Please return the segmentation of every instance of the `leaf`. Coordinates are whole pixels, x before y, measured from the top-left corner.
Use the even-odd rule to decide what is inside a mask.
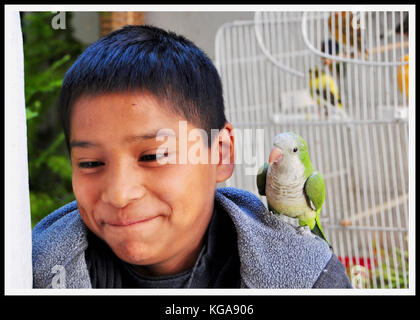
[[[33,103],[33,104],[26,108],[26,114],[27,120],[29,120],[38,116],[39,115],[39,111],[41,108],[41,102],[38,100]]]
[[[26,112],[26,116],[27,120],[33,119],[34,118],[38,116],[40,114],[37,112],[35,112],[29,109],[27,109]]]
[[[52,171],[60,176],[64,179],[70,181],[71,181],[72,177],[72,169],[69,160],[64,156],[52,156],[48,158],[47,165]]]
[[[49,147],[44,151],[43,151],[35,162],[35,166],[36,168],[40,168],[41,164],[45,162],[48,156],[49,156],[61,145],[64,140],[64,133],[61,133]]]
[[[64,56],[59,60],[53,63],[49,70],[52,71],[56,70],[58,68],[68,61],[70,60],[71,56],[70,54],[67,54]]]
[[[28,103],[37,92],[50,92],[61,87],[62,83],[62,78],[61,74],[56,74],[56,70],[65,63],[70,60],[70,55],[67,54],[47,69],[42,73],[38,74],[34,77],[27,77],[26,82],[26,91],[25,89],[26,94],[25,98]]]
[[[30,201],[31,215],[33,224],[36,223],[53,210],[54,210],[55,203],[53,199],[46,193],[36,192],[30,192]]]

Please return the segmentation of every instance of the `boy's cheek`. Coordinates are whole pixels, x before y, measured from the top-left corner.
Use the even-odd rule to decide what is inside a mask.
[[[78,204],[78,207],[83,209],[79,210],[84,221],[84,217],[89,218],[90,211],[93,212],[95,206],[100,200],[100,189],[95,181],[83,181],[87,179],[85,179],[73,174],[72,184],[73,188],[73,192]]]
[[[72,178],[72,182],[73,192],[76,198],[76,200],[80,201],[84,198],[88,198],[94,191],[94,185],[91,184],[89,189],[88,187],[88,183],[76,173],[73,173]]]
[[[103,233],[101,230],[101,226],[96,221],[94,214],[94,209],[89,206],[89,204],[86,205],[83,200],[85,199],[83,199],[79,200],[76,195],[76,197],[80,216],[84,223],[88,228],[91,231],[99,237],[103,239]]]
[[[192,192],[190,196],[194,195],[198,197],[203,193],[203,189],[211,189],[212,186],[215,185],[215,165],[207,164],[179,164],[165,179],[165,184],[167,188],[170,188],[173,193],[185,195],[185,192]],[[206,193],[205,196],[209,196]]]

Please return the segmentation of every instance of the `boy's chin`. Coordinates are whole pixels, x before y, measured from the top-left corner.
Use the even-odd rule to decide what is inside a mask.
[[[134,265],[148,265],[156,263],[159,261],[157,249],[152,246],[146,245],[138,241],[125,241],[116,245],[108,244],[116,256],[125,262]]]

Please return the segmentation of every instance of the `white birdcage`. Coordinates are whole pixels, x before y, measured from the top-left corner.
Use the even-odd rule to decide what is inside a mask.
[[[408,288],[408,96],[408,82],[404,81],[408,71],[408,31],[404,28],[408,21],[408,12],[388,12],[256,12],[253,21],[236,21],[222,25],[216,36],[216,65],[223,81],[227,119],[232,123],[239,138],[235,140],[238,156],[234,174],[225,185],[246,189],[257,195],[256,174],[259,166],[267,159],[273,138],[278,132],[291,131],[299,133],[307,142],[312,163],[325,176],[326,196],[320,219],[334,252],[343,262],[354,286],[362,288]],[[323,86],[310,86],[310,82],[323,75],[335,83]],[[335,100],[329,97],[334,90]],[[342,107],[337,107],[339,99]]]

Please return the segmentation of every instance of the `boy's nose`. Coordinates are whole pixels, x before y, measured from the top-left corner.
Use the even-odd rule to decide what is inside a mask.
[[[110,173],[106,183],[107,184],[104,189],[102,193],[102,201],[111,205],[117,208],[123,208],[133,201],[143,198],[146,193],[146,191],[139,178],[138,175],[123,169],[124,168],[119,168]]]

